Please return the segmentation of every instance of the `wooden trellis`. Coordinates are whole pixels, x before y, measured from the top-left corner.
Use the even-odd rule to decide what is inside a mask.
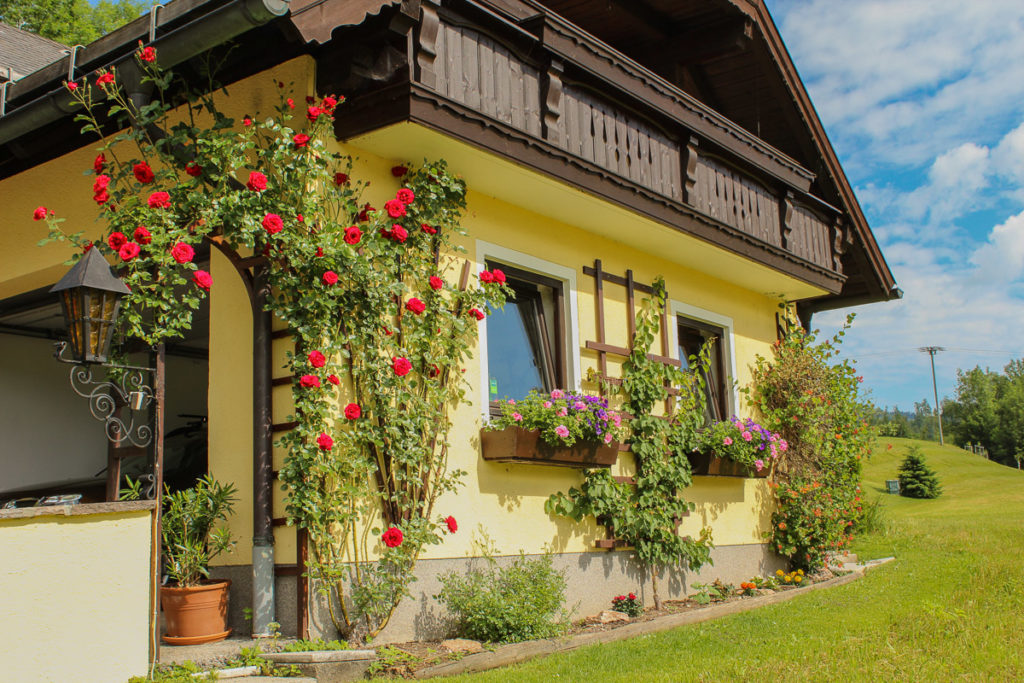
[[[604,292],[604,283],[626,287],[626,314],[629,344],[633,344],[635,337],[636,291],[653,296],[654,290],[652,285],[636,282],[632,270],[627,269],[624,277],[603,271],[601,259],[595,259],[593,267],[584,266],[583,271],[585,275],[594,277],[595,283],[594,291],[596,331],[596,339],[584,342],[586,348],[597,353],[598,371],[602,380],[599,384],[601,395],[605,394],[604,383],[621,386],[623,382],[622,377],[608,377],[608,354],[627,359],[631,353],[631,348],[617,346],[607,343]],[[647,353],[649,360],[677,367],[682,367],[681,361],[670,357],[669,323],[671,319],[667,295],[661,314],[661,355]],[[610,525],[605,524],[607,538],[595,540],[595,547],[606,549],[622,548],[628,545],[624,540],[616,538]],[[676,388],[667,386],[666,415],[671,416],[674,410],[674,397],[679,394]],[[636,485],[635,477],[614,476],[616,482]],[[629,444],[620,444],[620,451],[629,452]],[[623,417],[628,420],[632,415],[622,412]],[[682,520],[675,520],[677,529]]]

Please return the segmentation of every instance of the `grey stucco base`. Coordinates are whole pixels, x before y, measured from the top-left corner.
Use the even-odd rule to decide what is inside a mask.
[[[567,581],[566,608],[574,609],[572,618],[581,618],[611,607],[611,599],[617,595],[634,592],[647,604],[653,604],[651,580],[627,551],[610,552],[562,553],[553,555],[554,567],[565,571]],[[417,580],[411,586],[412,596],[404,600],[399,606],[386,629],[374,640],[375,644],[416,640],[438,640],[452,635],[445,608],[433,597],[441,590],[439,576],[452,571],[463,572],[475,561],[470,558],[419,560],[416,571]],[[754,576],[772,573],[784,566],[784,562],[763,544],[719,546],[712,553],[713,565],[706,566],[698,573],[682,570],[674,570],[659,578],[659,594],[662,599],[680,598],[692,591],[691,584],[709,582],[717,578],[735,585]],[[311,597],[309,627],[312,636],[337,637],[329,615],[325,598],[315,592]],[[499,564],[511,563],[513,557],[498,558]]]
[[[252,625],[250,620],[246,618],[245,609],[251,606],[253,597],[253,569],[251,565],[225,566],[211,567],[211,577],[231,579],[232,583],[230,591],[228,614],[228,625],[233,631],[233,637],[246,637],[252,634]],[[275,621],[280,624],[281,634],[294,636],[297,632],[297,581],[295,576],[276,577],[274,598],[275,608]]]

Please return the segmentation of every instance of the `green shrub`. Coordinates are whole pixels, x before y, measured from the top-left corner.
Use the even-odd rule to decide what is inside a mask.
[[[442,591],[436,596],[456,619],[456,628],[460,636],[487,642],[512,642],[551,637],[564,632],[568,622],[568,615],[563,609],[566,580],[563,571],[555,570],[549,554],[530,560],[523,553],[508,566],[500,568],[492,556],[484,556],[485,567],[473,567],[464,575],[452,572],[441,577]]]
[[[934,499],[940,495],[942,489],[936,473],[928,467],[919,446],[914,445],[909,448],[906,456],[898,468],[898,475],[900,495],[907,497],[926,499]]]

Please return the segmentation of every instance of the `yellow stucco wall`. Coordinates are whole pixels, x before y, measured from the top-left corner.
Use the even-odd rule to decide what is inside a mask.
[[[468,257],[475,260],[477,239],[531,255],[576,271],[580,344],[595,338],[593,280],[581,270],[599,257],[608,272],[620,274],[631,267],[638,282],[650,282],[657,275],[665,275],[670,298],[732,319],[738,383],[746,384],[755,353],[766,354],[774,337],[774,311],[780,293],[793,298],[822,293],[811,286],[690,237],[560,183],[430,131],[405,123],[338,146],[358,157],[353,174],[372,183],[365,199],[378,206],[399,186],[388,170],[396,163],[441,156],[466,178],[470,189],[466,219]],[[542,510],[547,495],[578,483],[581,475],[571,469],[483,463],[476,444],[481,412],[476,406],[463,406],[456,415],[451,465],[468,471],[463,488],[439,501],[437,512],[458,518],[461,531],[428,550],[428,557],[460,557],[471,553],[474,530],[480,525],[503,553],[537,552],[547,547],[560,551],[589,551],[601,529],[548,517]],[[234,481],[241,495],[231,525],[239,541],[236,551],[217,560],[223,564],[249,564],[251,553],[252,520],[251,461],[251,311],[240,279],[224,256],[214,251],[210,262],[212,271],[209,410],[210,471],[219,479]],[[58,265],[69,254],[56,246],[34,247],[44,230],[30,219],[33,207],[44,203],[77,224],[91,227],[96,211],[90,200],[91,178],[80,174],[96,153],[87,147],[0,183],[0,239],[6,247],[0,250],[0,298],[53,282],[65,267]],[[699,477],[685,495],[699,507],[683,524],[682,533],[696,534],[703,524],[711,524],[718,545],[759,543],[767,524],[769,492],[765,481]],[[300,58],[231,86],[226,111],[233,115],[270,110],[278,94],[276,82],[293,83],[296,101],[313,89],[314,63],[310,58]],[[607,285],[608,343],[626,345],[624,289]],[[294,528],[276,529],[278,563],[295,562]],[[287,386],[274,389],[274,421],[283,421],[291,410]],[[466,375],[471,397],[481,399],[478,362],[469,362]],[[274,344],[275,376],[280,376],[287,339]],[[595,355],[582,347],[579,351],[583,370],[595,366]],[[274,516],[284,516],[283,497],[276,491]],[[615,472],[628,473],[633,465],[626,456]],[[275,469],[285,455],[275,448]]]
[[[6,683],[108,683],[147,673],[149,650],[149,613],[151,514],[150,510],[89,515],[49,516],[24,519],[0,519],[0,680]]]

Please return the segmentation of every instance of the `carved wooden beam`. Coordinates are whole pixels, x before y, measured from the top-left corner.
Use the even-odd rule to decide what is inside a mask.
[[[793,205],[794,196],[792,192],[787,191],[781,201],[780,221],[781,239],[783,248],[792,251],[793,247],[791,236],[794,228],[793,223],[794,212]]]
[[[431,89],[437,89],[437,80],[434,65],[437,55],[437,39],[440,28],[438,9],[440,5],[440,0],[423,0],[421,4],[421,15],[418,44],[416,52],[416,63],[419,82]]]
[[[559,122],[562,112],[564,64],[557,60],[552,60],[544,78],[543,91],[544,100],[542,120],[543,126],[543,134],[546,140],[559,147],[564,147]]]
[[[853,232],[845,223],[842,217],[837,217],[831,228],[833,239],[833,256],[834,270],[838,273],[843,274],[842,257],[853,243]]]
[[[691,136],[685,146],[683,174],[684,179],[683,198],[683,202],[695,207],[696,197],[697,169],[698,165],[699,155],[698,145],[699,141],[696,137]]]

